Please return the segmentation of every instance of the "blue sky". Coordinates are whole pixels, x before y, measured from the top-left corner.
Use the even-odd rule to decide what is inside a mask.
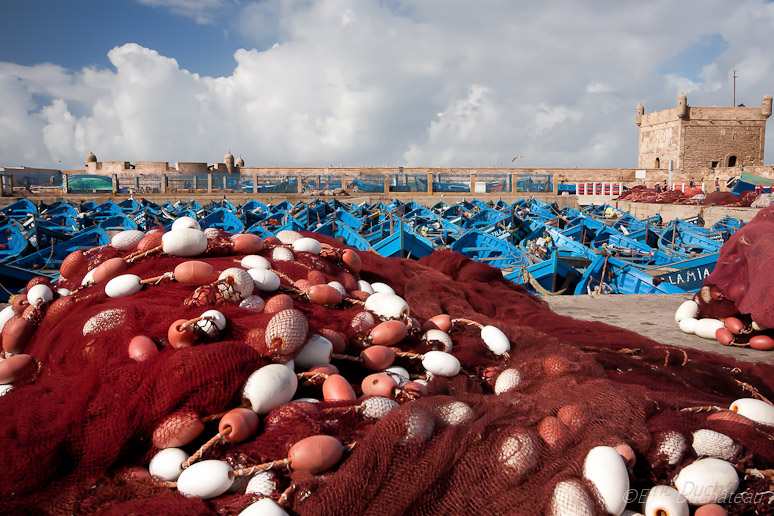
[[[251,165],[510,166],[513,155],[523,155],[517,165],[539,167],[635,167],[638,140],[633,108],[642,101],[647,112],[671,107],[682,90],[692,105],[730,105],[732,96],[731,72],[738,69],[737,101],[755,107],[766,92],[774,93],[774,4],[760,0],[650,0],[626,2],[608,0],[532,2],[504,0],[127,0],[0,1],[0,164],[81,169],[85,155],[92,151],[103,161],[219,161],[228,147]],[[774,138],[768,139],[766,163],[774,162]]]

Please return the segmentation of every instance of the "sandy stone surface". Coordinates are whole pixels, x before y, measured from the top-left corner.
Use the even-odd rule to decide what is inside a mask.
[[[693,298],[690,294],[655,294],[651,295],[605,295],[592,297],[587,295],[575,296],[546,296],[545,299],[551,308],[558,314],[584,320],[597,321],[628,329],[665,344],[734,356],[737,360],[749,362],[762,362],[774,364],[774,352],[759,351],[747,348],[721,346],[718,342],[683,333],[674,321],[674,314],[678,306],[684,301]]]

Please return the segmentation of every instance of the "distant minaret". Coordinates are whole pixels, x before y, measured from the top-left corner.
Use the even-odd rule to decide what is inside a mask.
[[[94,154],[93,152],[90,152],[88,156],[86,158],[86,163],[88,166],[88,163],[95,163],[97,162],[97,158]],[[771,104],[770,100],[769,102],[769,106]]]
[[[771,116],[772,112],[772,96],[769,94],[765,94],[762,100],[762,114],[767,118]]]
[[[640,102],[636,108],[636,113],[635,117],[636,125],[639,126],[641,125],[642,117],[644,114],[644,107]]]
[[[228,172],[230,173],[234,171],[235,164],[234,157],[231,153],[229,148],[227,153],[224,157],[224,163],[226,166]]]
[[[245,163],[241,155],[241,153],[236,161],[236,166],[239,167],[244,167]]]

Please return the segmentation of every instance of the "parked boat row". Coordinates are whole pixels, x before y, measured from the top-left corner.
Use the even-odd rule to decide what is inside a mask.
[[[168,229],[176,218],[187,215],[198,220],[202,228],[216,228],[228,233],[253,233],[266,238],[283,230],[310,231],[332,237],[361,251],[373,251],[383,256],[419,259],[438,249],[450,249],[501,270],[504,277],[538,294],[657,293],[697,292],[704,278],[713,271],[722,243],[743,224],[739,220],[727,217],[708,229],[700,218],[663,222],[658,215],[644,221],[608,205],[591,206],[583,210],[548,204],[533,198],[510,203],[501,200],[494,204],[475,200],[448,204],[442,201],[429,208],[412,201],[354,205],[339,200],[266,204],[251,199],[238,207],[226,199],[202,206],[195,201],[159,204],[131,198],[117,203],[111,200],[100,204],[92,201],[79,204],[61,201],[45,206],[24,198],[0,210],[0,277],[8,293],[22,287],[31,277],[42,274],[56,275],[63,259],[72,251],[107,244],[114,232],[132,229],[146,230],[160,226]]]

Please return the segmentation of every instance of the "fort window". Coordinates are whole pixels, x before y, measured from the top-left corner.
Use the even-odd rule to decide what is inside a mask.
[[[660,168],[660,158],[656,158],[655,161],[655,168],[658,169]]]
[[[711,168],[717,168],[719,164],[719,161],[712,161],[711,164]]]
[[[736,166],[737,162],[737,157],[733,155],[728,157],[728,167],[732,167]]]

